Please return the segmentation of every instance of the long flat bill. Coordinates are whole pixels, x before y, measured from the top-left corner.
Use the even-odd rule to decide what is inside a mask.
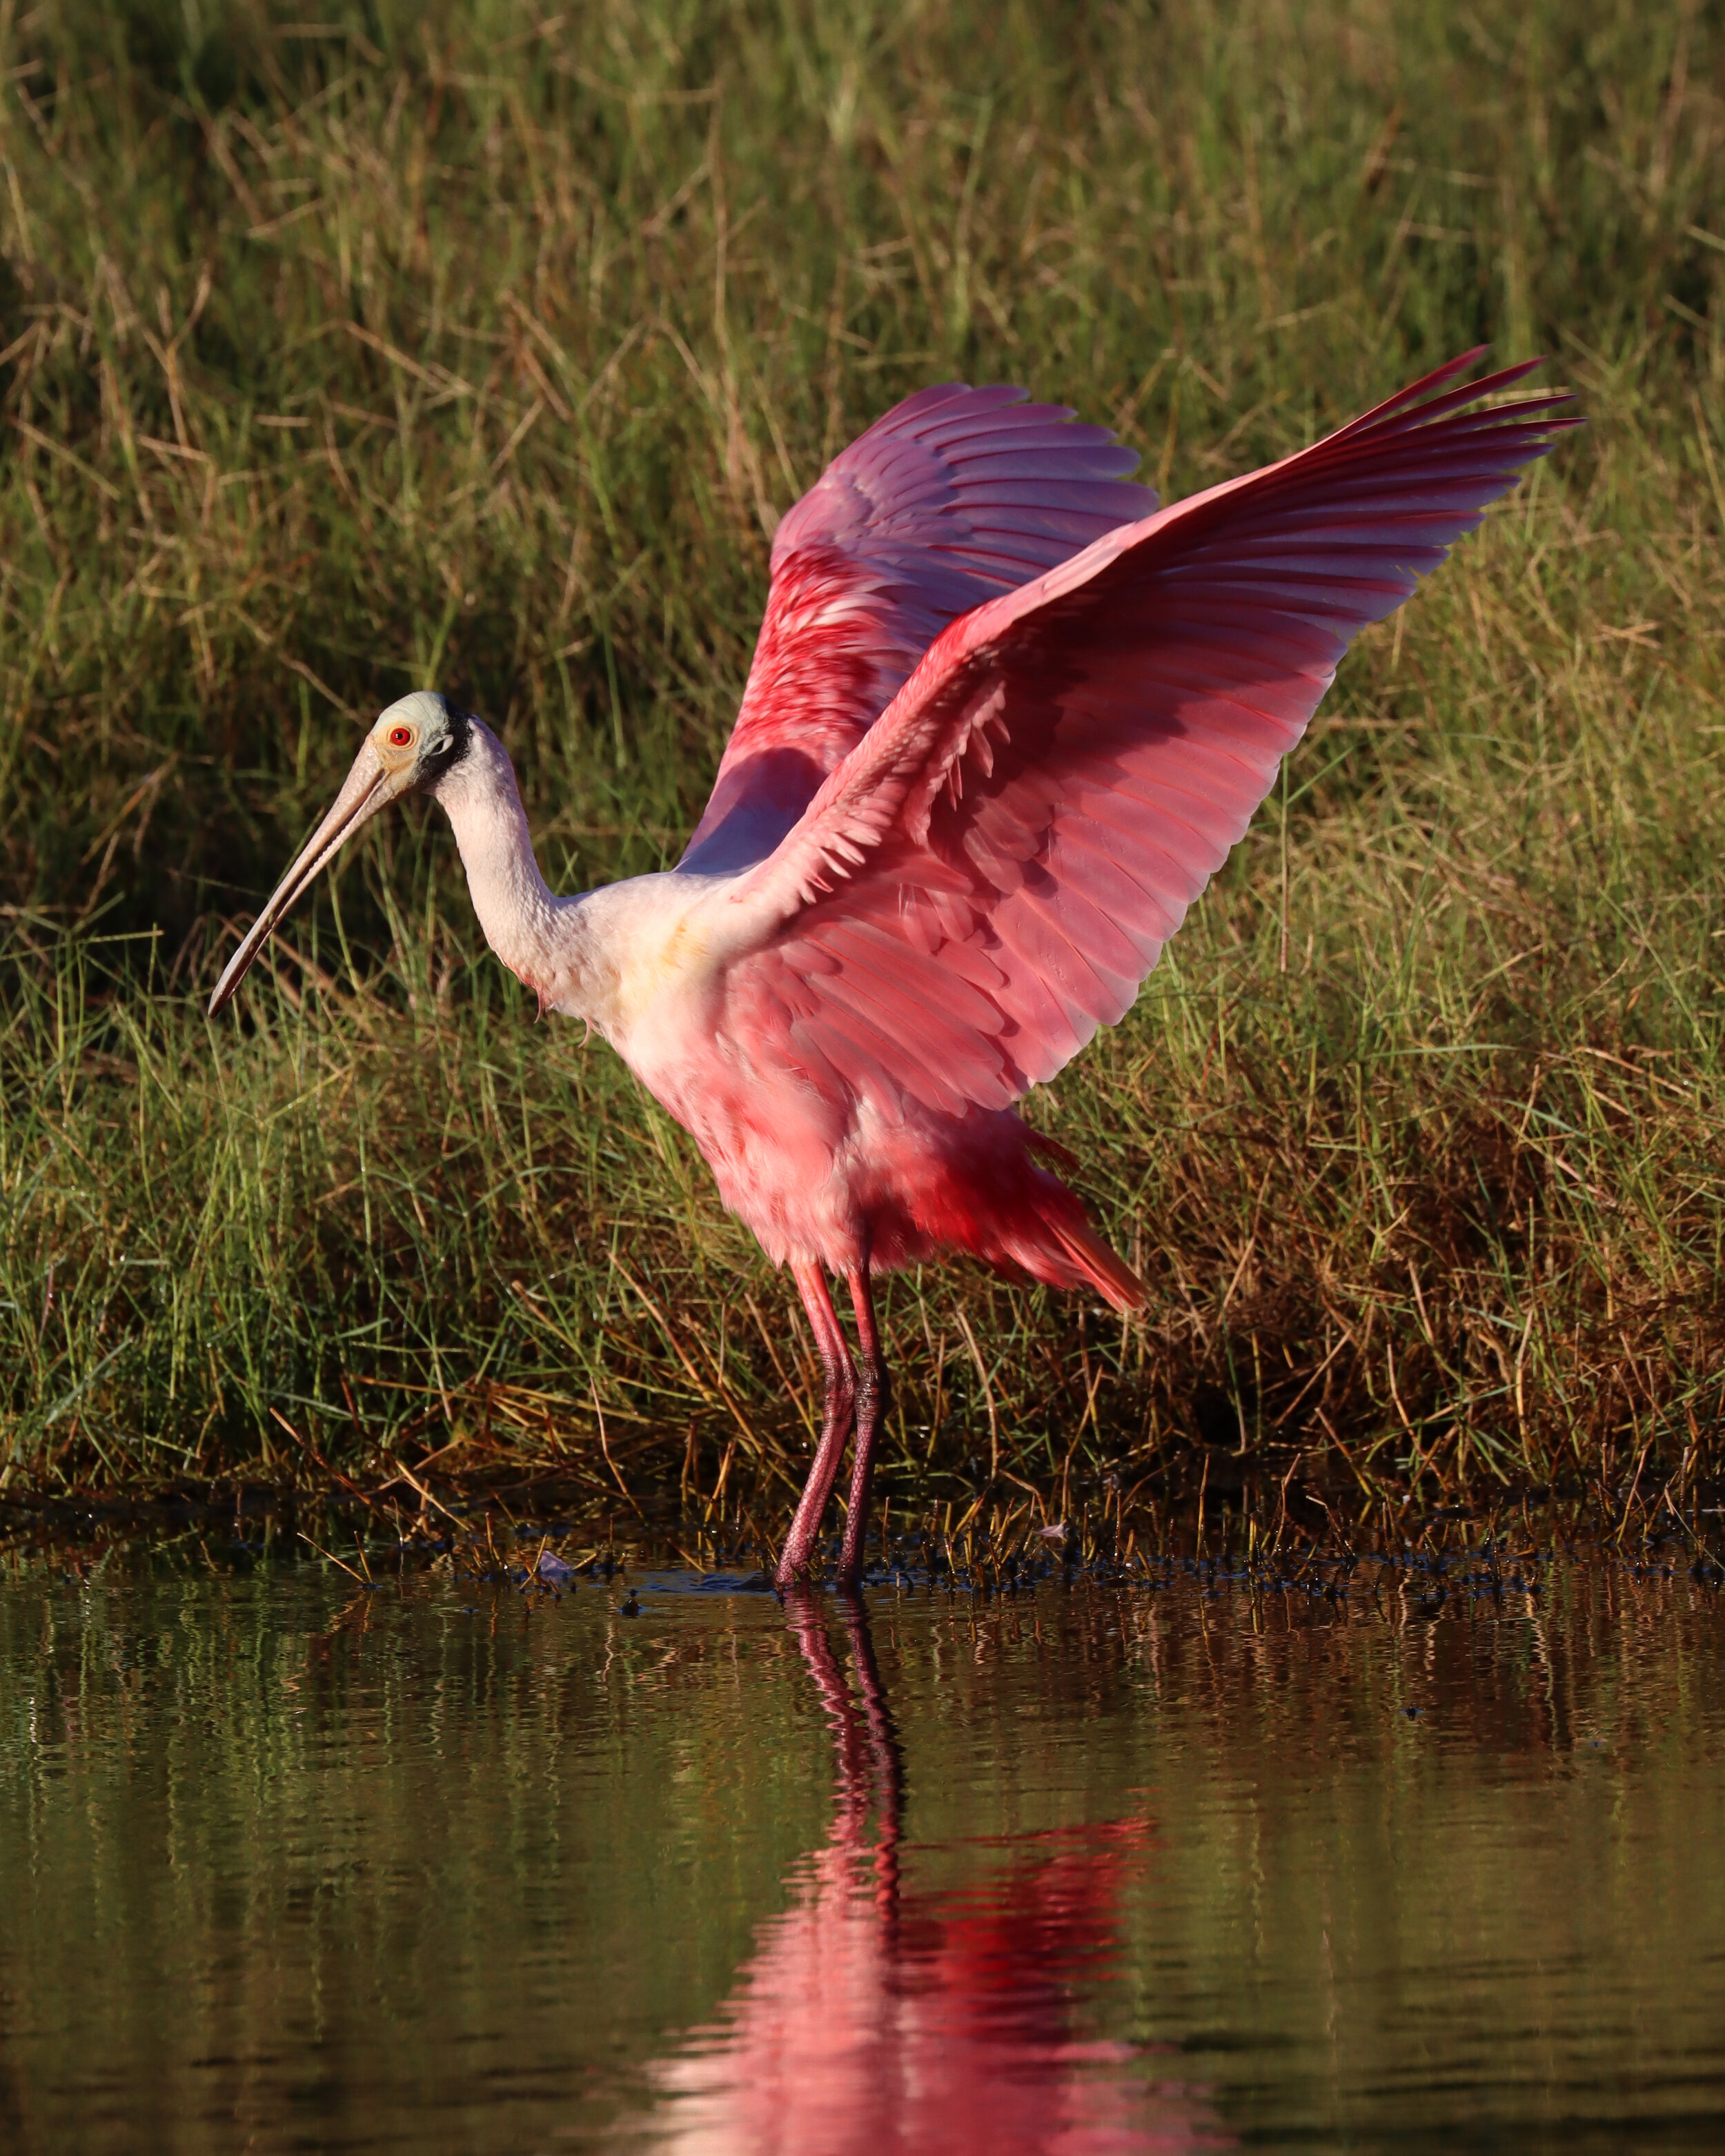
[[[334,803],[293,861],[222,973],[208,1007],[211,1016],[219,1012],[229,1000],[273,929],[319,872],[366,821],[392,798],[396,789],[368,737]]]

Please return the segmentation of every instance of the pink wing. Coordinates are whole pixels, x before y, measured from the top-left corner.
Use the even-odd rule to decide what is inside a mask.
[[[951,621],[1074,555],[1107,531],[1145,516],[1157,506],[1153,490],[1121,480],[1137,459],[1103,427],[1072,424],[1068,408],[1023,403],[1023,390],[949,384],[927,388],[896,406],[845,449],[781,521],[773,542],[769,599],[742,703],[709,802],[681,865],[694,870],[725,873],[763,859],[803,812],[820,783],[887,705],[928,646]]]
[[[1550,416],[1561,394],[1483,410],[1466,408],[1530,371],[1520,366],[1460,390],[1434,393],[1480,355],[1453,362],[1308,450],[1111,533],[1073,559],[951,625],[771,857],[739,880],[735,900],[759,915],[762,943],[726,974],[725,1030],[744,1056],[760,1034],[833,1100],[863,1092],[891,1120],[906,1095],[945,1112],[1004,1106],[1058,1071],[1101,1024],[1120,1018],[1189,906],[1238,840],[1324,694],[1353,634],[1394,610],[1571,419]]]

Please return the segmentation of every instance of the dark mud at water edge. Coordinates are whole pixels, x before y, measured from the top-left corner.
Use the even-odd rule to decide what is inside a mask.
[[[1555,1510],[1430,1522],[1367,1545],[1213,1512],[1117,1537],[897,1534],[861,1599],[764,1592],[749,1538],[625,1540],[621,1526],[457,1507],[387,1528],[377,1513],[227,1512],[136,1531],[13,1515],[0,1580],[0,2144],[21,2150],[669,2148],[694,2150],[1122,2150],[1230,2147],[1716,2148],[1725,2138],[1725,1628],[1716,1513],[1643,1515],[1616,1539]]]

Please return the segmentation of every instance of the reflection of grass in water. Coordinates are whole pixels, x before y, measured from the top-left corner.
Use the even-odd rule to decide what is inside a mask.
[[[783,1509],[798,1471],[812,1366],[788,1304],[678,1132],[570,1028],[535,1029],[475,940],[442,836],[398,819],[294,928],[235,1026],[200,1019],[223,916],[254,901],[347,761],[353,718],[419,679],[440,680],[497,718],[518,758],[548,871],[567,886],[657,865],[691,820],[746,668],[772,514],[893,396],[942,374],[1019,377],[1117,425],[1175,493],[1292,446],[1476,336],[1556,350],[1595,422],[1355,658],[1289,783],[1121,1026],[1033,1111],[1086,1158],[1098,1216],[1158,1290],[1142,1329],[955,1275],[891,1291],[898,1488],[924,1467],[942,1502],[1015,1476],[1066,1511],[1112,1472],[1129,1488],[1201,1439],[1286,1467],[1295,1452],[1344,1454],[1368,1495],[1424,1469],[1442,1484],[1583,1476],[1643,1492],[1713,1460],[1717,1411],[1719,790],[1713,778],[1720,529],[1717,31],[1552,6],[1524,19],[1513,51],[1437,18],[1250,8],[1228,35],[1200,14],[1157,28],[947,14],[863,45],[824,13],[702,31],[650,0],[490,38],[452,11],[413,33],[280,38],[250,9],[196,44],[74,8],[7,31],[16,190],[5,231],[4,643],[0,1347],[11,1467],[44,1484],[299,1472],[308,1443],[347,1470],[424,1447],[447,1469],[547,1468],[598,1493],[629,1485]]]

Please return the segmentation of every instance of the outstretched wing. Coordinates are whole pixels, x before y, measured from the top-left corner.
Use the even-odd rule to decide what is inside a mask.
[[[838,766],[773,855],[737,880],[733,901],[748,911],[742,956],[726,973],[725,1030],[742,1057],[763,1036],[833,1098],[860,1091],[891,1116],[906,1096],[944,1111],[1002,1106],[1057,1071],[1101,1024],[1120,1018],[1191,903],[1240,838],[1318,704],[1353,634],[1393,611],[1572,418],[1552,416],[1561,394],[1469,409],[1528,372],[1524,366],[1438,394],[1475,353],[1452,362],[1309,449],[1106,536],[1080,555],[947,628],[870,732]]]
[[[819,784],[888,704],[932,642],[951,621],[1074,555],[1110,529],[1142,517],[1157,506],[1153,491],[1121,479],[1138,460],[1104,427],[1073,424],[1068,408],[1024,403],[1022,389],[947,384],[926,389],[895,407],[839,454],[781,521],[774,539],[769,598],[740,711],[707,805],[682,864],[692,870],[728,872],[764,858],[805,808]]]

